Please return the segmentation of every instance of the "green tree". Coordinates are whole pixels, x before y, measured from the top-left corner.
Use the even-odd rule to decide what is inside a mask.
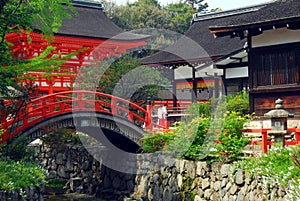
[[[165,86],[170,84],[169,80],[161,75],[159,72],[151,67],[141,66],[140,61],[130,56],[124,56],[124,57],[116,61],[108,67],[100,79],[98,85],[98,91],[113,95],[138,103],[142,103],[147,100],[147,96],[153,97],[157,96],[158,92]],[[108,65],[103,63],[105,62],[102,62],[102,65]]]
[[[45,59],[55,48],[50,47],[45,50],[45,52],[38,57],[30,60],[21,61],[17,58],[13,58],[11,54],[10,45],[5,39],[6,34],[14,32],[19,32],[21,28],[29,31],[36,28],[42,31],[46,35],[52,35],[53,32],[56,32],[61,25],[63,18],[70,18],[71,16],[67,7],[75,12],[71,4],[71,0],[54,0],[50,1],[38,0],[2,0],[0,6],[0,79],[1,77],[0,92],[0,96],[7,98],[11,97],[16,98],[17,95],[24,95],[24,93],[16,81],[29,71],[40,70],[45,70],[47,67],[49,72],[59,66],[63,62],[57,61],[57,58]],[[27,39],[30,43],[30,38]]]
[[[125,30],[131,30],[145,28],[149,28],[168,29],[176,32],[183,33],[189,28],[194,12],[201,11],[208,7],[207,3],[203,4],[201,2],[203,1],[197,1],[197,5],[195,8],[194,4],[189,1],[181,1],[178,3],[170,4],[166,6],[161,6],[157,0],[139,0],[133,3],[126,2],[128,3],[122,6],[118,6],[114,4],[107,0],[104,0],[104,6],[108,17],[119,26]]]
[[[166,8],[166,9],[171,16],[170,24],[169,26],[171,30],[184,34],[189,27],[191,23],[193,16],[194,13],[196,13],[196,9],[184,2],[180,1],[179,3],[171,4],[169,4]]]
[[[168,12],[160,6],[158,2],[154,0],[140,0],[134,3],[128,3],[123,6],[116,6],[114,11],[110,17],[117,25],[125,30],[131,30],[145,28],[156,28],[167,29],[169,28],[170,16]]]
[[[205,11],[205,10],[208,6],[208,4],[206,3],[203,4],[202,2],[205,0],[185,0],[185,2],[193,7],[197,8],[198,12]]]
[[[35,58],[27,60],[20,60],[17,58],[13,58],[11,52],[10,45],[5,39],[6,34],[21,31],[22,29],[30,31],[37,29],[41,31],[45,36],[51,36],[55,32],[56,32],[61,25],[64,18],[70,18],[71,14],[70,13],[75,11],[71,4],[71,0],[53,0],[49,1],[39,0],[2,0],[0,4],[0,77],[1,81],[0,86],[0,93],[1,103],[0,105],[1,115],[6,114],[11,114],[17,111],[20,107],[24,105],[29,98],[29,91],[33,88],[20,85],[18,82],[23,79],[32,79],[25,74],[30,71],[43,70],[49,73],[53,70],[58,68],[64,61],[75,54],[69,55],[62,60],[58,60],[59,55],[49,58],[48,57],[55,48],[53,47],[49,47],[39,56]],[[6,107],[3,103],[3,98],[7,99],[14,103],[10,107]],[[28,41],[30,44],[30,38],[28,37]]]

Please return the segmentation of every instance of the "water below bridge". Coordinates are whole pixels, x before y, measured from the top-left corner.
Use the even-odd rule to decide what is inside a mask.
[[[48,195],[44,197],[44,201],[109,201],[102,199],[93,197],[93,196],[82,194],[70,193],[72,194],[55,195]]]

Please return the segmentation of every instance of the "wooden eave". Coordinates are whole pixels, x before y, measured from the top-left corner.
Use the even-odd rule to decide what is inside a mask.
[[[253,36],[261,34],[263,31],[268,30],[286,27],[289,29],[300,29],[300,16],[294,16],[296,17],[283,18],[275,20],[270,20],[261,22],[257,22],[239,25],[217,26],[213,26],[209,27],[210,31],[214,34],[215,37],[221,37],[230,35],[232,37],[239,37],[243,38],[248,36],[249,35]]]
[[[196,64],[203,63],[209,61],[209,63],[213,63],[213,61],[221,57],[222,56],[212,56],[214,57],[202,58],[186,60],[179,60],[167,62],[163,62],[153,63],[144,64],[142,65],[149,66],[161,66],[172,67],[173,69],[177,68],[181,66],[189,65],[193,64],[198,65]]]

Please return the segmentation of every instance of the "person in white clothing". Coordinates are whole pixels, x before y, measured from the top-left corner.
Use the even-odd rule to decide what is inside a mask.
[[[162,127],[166,126],[165,125],[165,123],[167,115],[167,110],[166,105],[159,107],[157,113],[158,121],[158,125],[160,125]]]

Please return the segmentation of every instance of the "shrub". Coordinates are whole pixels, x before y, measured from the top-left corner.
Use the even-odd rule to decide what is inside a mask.
[[[65,187],[67,182],[65,181],[67,180],[57,179],[48,179],[50,180],[46,180],[45,186],[47,187],[56,188],[61,188],[61,189]]]
[[[151,152],[161,150],[166,150],[173,153],[176,153],[178,157],[195,160],[201,159],[209,154],[212,147],[214,147],[216,151],[211,153],[218,157],[218,159],[227,161],[239,158],[242,154],[242,149],[249,143],[249,139],[245,139],[242,134],[243,125],[249,120],[250,115],[245,115],[239,112],[239,108],[242,101],[244,105],[248,104],[248,96],[244,91],[236,96],[224,97],[210,101],[212,102],[197,104],[193,104],[186,110],[190,115],[184,118],[174,132],[148,135],[142,139],[142,150],[146,152]],[[230,111],[225,112],[228,102],[225,101],[229,99]],[[245,112],[245,108],[243,105],[241,111]],[[216,141],[217,139],[220,143],[216,145]],[[211,115],[211,110],[213,110],[213,115]],[[213,131],[218,130],[218,133]]]
[[[235,163],[235,169],[239,168],[244,170],[248,172],[253,175],[261,175],[263,183],[267,186],[274,185],[292,185],[292,192],[289,192],[290,196],[294,196],[293,200],[299,200],[299,195],[300,189],[299,185],[300,179],[300,168],[293,161],[293,157],[294,153],[299,151],[299,146],[295,147],[291,147],[283,148],[275,145],[268,153],[261,156],[257,158],[252,157]]]
[[[63,149],[65,148],[67,144],[81,144],[81,142],[79,136],[75,133],[76,131],[72,129],[58,129],[50,132],[40,138],[42,140],[43,144],[47,145],[50,147],[58,149]]]
[[[34,155],[34,150],[28,147],[28,145],[30,142],[30,140],[26,137],[18,136],[18,135],[13,138],[14,139],[9,140],[3,145],[2,150],[2,154],[7,157],[13,160],[17,161],[22,160],[26,160],[30,159],[30,157]]]
[[[157,151],[163,150],[165,146],[166,146],[173,140],[175,136],[174,133],[170,132],[165,133],[163,132],[158,132],[154,133],[149,133],[146,135],[141,139],[142,145],[141,150],[142,152],[151,153]]]
[[[42,169],[38,164],[34,163],[30,163],[22,161],[15,162],[15,161],[7,159],[2,159],[0,162],[0,190],[4,190],[9,192],[12,190],[16,190],[20,192],[27,187],[34,186],[39,187],[43,182],[44,184],[45,180],[47,174],[46,170]]]
[[[194,160],[200,158],[202,151],[202,146],[206,137],[207,131],[209,127],[210,122],[210,118],[204,117],[194,118],[191,122],[181,122],[175,131],[171,131],[166,133],[150,133],[141,139],[142,143],[142,151],[147,153],[152,152],[163,150],[168,151],[166,152],[176,153],[178,157],[180,157]]]
[[[204,116],[206,117],[210,117],[211,115],[211,103],[209,102],[205,102],[207,103],[200,103],[196,104],[194,103],[187,108],[186,113],[190,114],[194,117]]]
[[[241,115],[240,113],[234,112],[227,112],[224,116],[224,123],[221,134],[220,134],[218,138],[219,142],[216,146],[217,154],[218,152],[218,157],[222,160],[228,161],[229,160],[233,160],[241,156],[242,156],[242,151],[245,146],[249,143],[249,139],[244,137],[242,132],[243,126],[248,120],[247,116]]]
[[[203,117],[199,117],[195,118],[190,122],[182,122],[175,132],[176,137],[174,139],[168,146],[167,150],[173,152],[177,153],[178,158],[179,157],[183,157],[183,158],[195,160],[202,156],[202,146],[205,140],[210,123],[210,118],[202,116]]]
[[[249,114],[249,109],[250,111],[249,104],[249,96],[247,92],[245,90],[234,95],[230,95],[226,97],[226,110],[231,112],[235,112],[243,114]]]
[[[294,163],[299,169],[300,171],[300,147],[298,146],[297,146],[293,149],[292,154],[292,160]]]

